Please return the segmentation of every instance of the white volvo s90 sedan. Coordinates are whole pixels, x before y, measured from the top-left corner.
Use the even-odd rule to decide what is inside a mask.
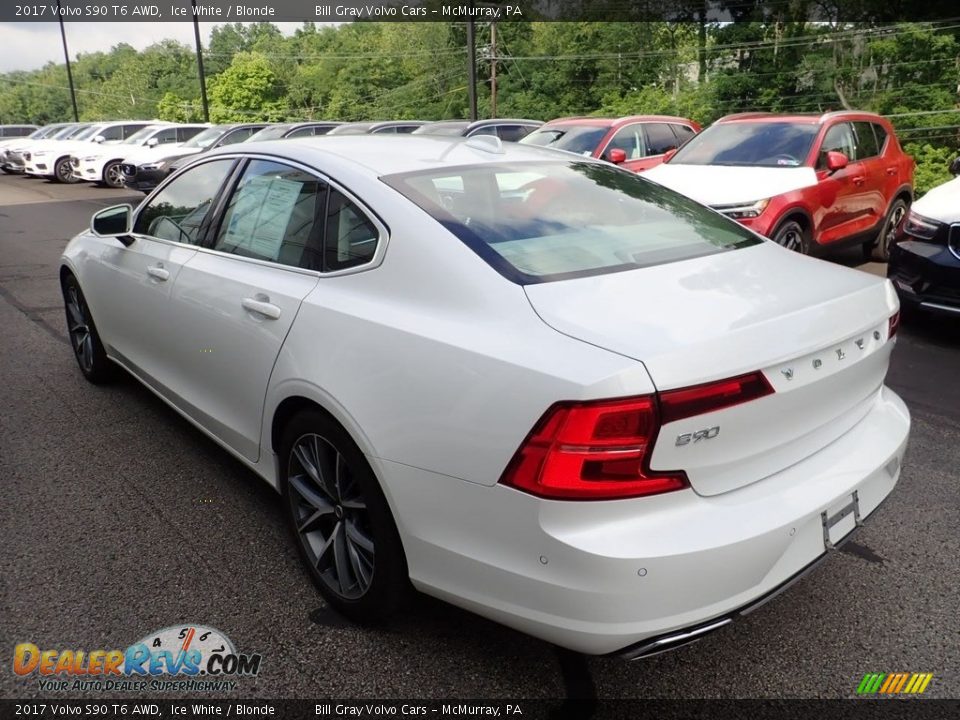
[[[640,657],[689,642],[755,608],[827,555],[875,510],[897,483],[910,425],[907,407],[884,383],[899,317],[897,297],[888,280],[789,252],[719,214],[649,180],[600,161],[482,137],[465,140],[426,136],[309,138],[231,146],[202,156],[167,179],[137,207],[106,208],[65,248],[60,275],[70,337],[82,374],[98,384],[120,365],[282,493],[299,552],[326,601],[358,621],[378,620],[396,611],[409,586],[579,652]]]

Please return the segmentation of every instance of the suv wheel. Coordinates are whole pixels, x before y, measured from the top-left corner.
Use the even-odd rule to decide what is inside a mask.
[[[62,183],[71,184],[77,181],[73,177],[73,171],[68,157],[64,157],[57,160],[54,167],[54,176],[56,181]]]
[[[895,242],[898,229],[907,214],[908,208],[907,203],[902,199],[896,199],[890,209],[880,232],[872,246],[872,258],[877,261],[884,262],[889,261],[890,250]]]
[[[811,248],[811,239],[808,231],[803,228],[796,220],[789,219],[781,224],[776,230],[771,237],[774,242],[786,248],[800,253],[806,255],[810,254]]]
[[[120,161],[110,161],[104,168],[102,178],[105,185],[112,188],[121,188],[123,185],[123,175]]]

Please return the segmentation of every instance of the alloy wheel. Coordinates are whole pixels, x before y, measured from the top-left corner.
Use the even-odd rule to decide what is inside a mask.
[[[122,173],[120,163],[111,163],[106,167],[104,175],[105,175],[105,183],[111,187],[120,187],[122,184]]]
[[[888,222],[883,240],[888,251],[895,244],[898,229],[907,212],[906,204],[900,203],[894,207]]]
[[[71,344],[83,370],[88,373],[92,372],[94,359],[93,339],[85,304],[80,296],[76,287],[72,286],[68,290],[66,306],[68,317],[68,330]]]
[[[365,498],[344,455],[326,437],[309,432],[299,437],[293,445],[288,464],[289,501],[295,522],[297,536],[323,583],[335,594],[347,600],[356,600],[363,596],[370,587],[373,579],[375,551],[372,528]]]

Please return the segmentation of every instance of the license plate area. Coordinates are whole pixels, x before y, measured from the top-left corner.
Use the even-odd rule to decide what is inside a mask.
[[[821,520],[824,545],[827,550],[832,550],[851,532],[862,525],[862,520],[860,512],[858,492],[854,490],[846,503],[832,513],[828,510],[821,512]]]

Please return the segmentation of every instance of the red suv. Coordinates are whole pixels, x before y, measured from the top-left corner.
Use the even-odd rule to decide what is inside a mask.
[[[607,160],[638,173],[660,164],[668,151],[675,150],[701,130],[700,126],[692,120],[671,116],[645,115],[624,117],[616,119],[589,117],[564,118],[548,122],[522,139],[521,143],[542,146]]]
[[[912,200],[914,161],[902,151],[890,123],[878,114],[844,111],[813,115],[780,115],[764,113],[733,114],[717,121],[648,174],[649,178],[707,205],[784,246],[808,254],[815,248],[860,243],[866,255],[885,261],[894,238]]]

